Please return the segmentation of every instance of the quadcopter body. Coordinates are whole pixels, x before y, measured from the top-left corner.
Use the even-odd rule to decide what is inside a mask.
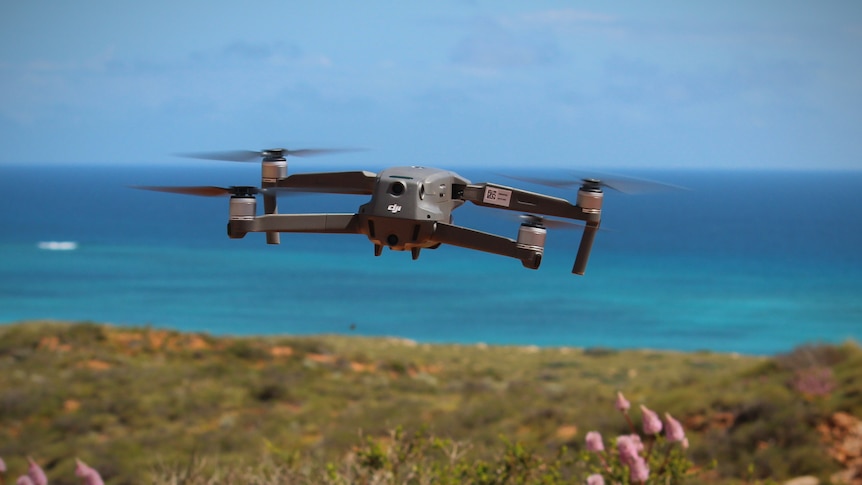
[[[226,155],[209,153],[198,158],[241,159],[263,157],[261,187],[138,187],[149,190],[207,196],[230,195],[230,204],[227,231],[230,238],[243,238],[249,233],[264,232],[269,244],[280,244],[280,232],[363,234],[373,243],[375,255],[380,255],[385,247],[398,251],[410,251],[415,260],[423,249],[435,249],[445,244],[511,257],[520,260],[525,268],[538,269],[542,260],[547,228],[570,224],[565,219],[583,222],[583,231],[572,272],[580,275],[584,274],[592,245],[600,224],[603,197],[602,182],[594,179],[581,180],[574,204],[565,199],[489,182],[473,183],[453,171],[416,166],[392,167],[379,172],[355,171],[287,174],[287,155],[319,154],[330,150],[299,150],[272,149],[259,152],[230,152]],[[371,198],[353,213],[278,214],[277,196],[286,192],[308,192],[367,195]],[[467,202],[489,208],[525,214],[515,239],[456,225],[453,221],[452,212]],[[257,212],[258,195],[263,197],[263,214]],[[544,216],[559,218],[545,220]]]

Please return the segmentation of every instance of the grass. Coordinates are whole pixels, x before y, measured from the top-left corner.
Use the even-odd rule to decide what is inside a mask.
[[[629,432],[612,402],[618,389],[634,404],[675,415],[685,425],[691,445],[687,455],[699,466],[717,463],[693,482],[740,483],[744,480],[781,479],[808,474],[827,479],[837,468],[815,428],[838,410],[862,416],[862,350],[855,344],[806,346],[772,358],[700,352],[688,353],[639,350],[428,345],[398,339],[333,336],[301,337],[222,337],[149,328],[115,327],[93,323],[30,322],[0,326],[0,453],[13,473],[23,472],[28,454],[45,467],[52,484],[73,483],[76,456],[100,471],[107,483],[228,483],[237,481],[263,483],[368,482],[375,461],[362,463],[362,453],[383,460],[390,480],[396,465],[386,455],[399,445],[423,453],[410,455],[410,470],[437,470],[435,477],[465,477],[464,470],[503,466],[518,453],[537,470],[555,470],[569,478],[587,472],[580,454],[587,431],[598,430],[608,437]]]

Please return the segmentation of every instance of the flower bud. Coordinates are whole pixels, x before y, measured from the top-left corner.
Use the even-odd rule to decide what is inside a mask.
[[[602,437],[600,433],[596,431],[592,431],[587,433],[586,438],[586,447],[588,451],[595,452],[599,452],[604,451],[604,447]]]
[[[626,400],[622,393],[618,391],[615,403],[615,408],[623,413],[627,412],[630,407],[630,401]]]
[[[649,476],[649,470],[648,466],[643,458],[637,455],[637,459],[630,465],[630,479],[632,483],[641,483],[646,482]]]
[[[586,485],[605,485],[604,479],[603,479],[602,475],[598,474],[592,474],[587,478]]]
[[[48,483],[47,477],[45,473],[42,469],[32,458],[28,457],[29,466],[28,469],[28,475],[30,480],[32,481],[33,485],[47,485]]]
[[[76,459],[76,464],[75,475],[83,479],[84,485],[105,485],[99,473],[95,470],[79,459]]]
[[[625,465],[630,466],[640,457],[638,453],[637,445],[632,439],[630,435],[622,435],[617,438],[617,446],[620,462]]]
[[[684,430],[681,424],[668,413],[665,413],[665,417],[666,429],[665,427],[667,442],[680,442],[685,439],[685,435]]]
[[[653,435],[661,432],[662,428],[662,422],[656,413],[643,405],[640,405],[643,418],[643,430],[645,435]]]

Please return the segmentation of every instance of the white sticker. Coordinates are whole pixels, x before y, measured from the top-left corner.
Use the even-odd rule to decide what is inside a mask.
[[[511,199],[512,191],[494,187],[488,186],[485,191],[483,201],[485,203],[497,205],[505,207],[509,207]]]

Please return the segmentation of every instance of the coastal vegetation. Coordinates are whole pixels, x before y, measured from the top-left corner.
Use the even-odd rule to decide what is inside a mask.
[[[862,461],[861,425],[856,417],[862,416],[862,350],[856,343],[807,345],[772,357],[701,352],[422,344],[402,339],[343,336],[216,336],[145,327],[120,327],[87,322],[70,323],[38,321],[0,326],[0,454],[12,478],[27,471],[29,456],[43,468],[52,484],[80,483],[74,474],[79,459],[96,469],[107,484],[136,483],[582,483],[592,474],[629,481],[620,464],[619,437],[639,433],[650,452],[651,483],[689,483],[778,483],[795,477],[812,476],[824,483],[848,483]],[[647,413],[640,406],[657,412],[667,427],[669,415],[684,428],[686,444],[663,433],[643,433]],[[586,438],[593,431],[603,436],[604,456]],[[632,404],[621,414],[618,391]]]

